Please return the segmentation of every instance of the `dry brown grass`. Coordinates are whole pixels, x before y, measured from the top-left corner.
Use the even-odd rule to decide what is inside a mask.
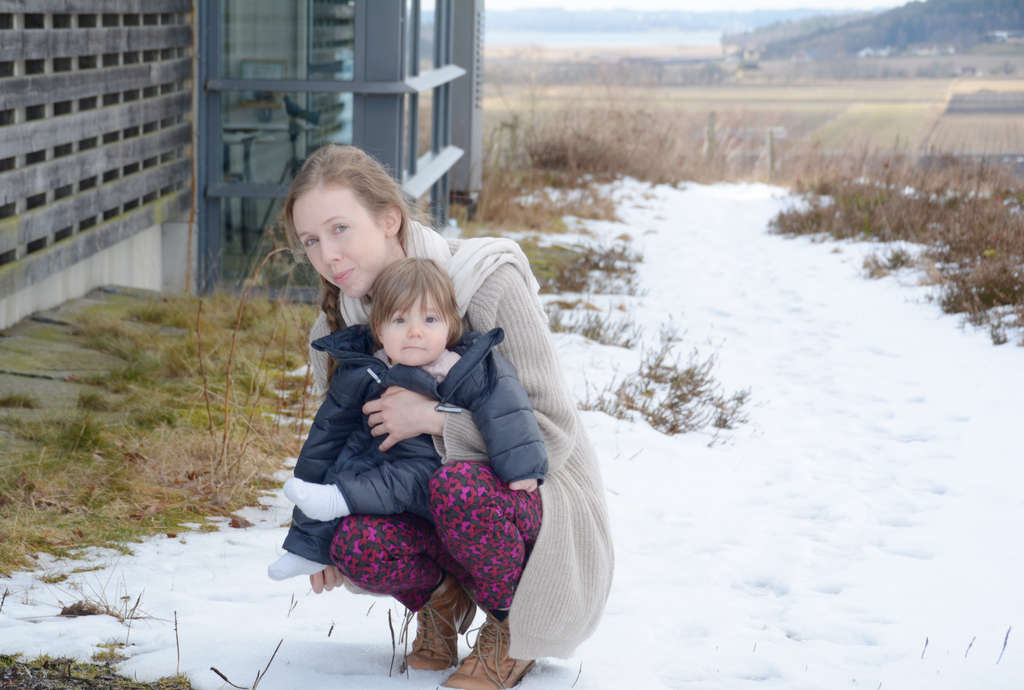
[[[734,128],[727,122],[712,154],[705,152],[706,115],[701,114],[678,117],[675,113],[628,107],[591,108],[568,105],[560,109],[513,114],[491,125],[486,136],[483,186],[472,222],[462,216],[461,224],[469,234],[522,229],[549,233],[566,231],[563,217],[616,220],[614,203],[603,192],[600,184],[624,176],[671,185],[685,179],[709,181],[730,177],[752,177],[759,166],[766,167],[763,129],[751,136],[749,128]]]
[[[1024,140],[1024,119],[1018,114],[1009,117],[1005,114],[948,114],[938,119],[927,140],[927,146],[932,149],[958,154],[989,155],[1012,153],[1021,154]]]
[[[305,404],[306,380],[284,375],[305,363],[306,326],[313,318],[312,308],[265,300],[249,300],[241,310],[235,294],[201,299],[183,297],[155,299],[140,306],[118,304],[90,309],[74,316],[73,342],[117,356],[123,364],[108,374],[81,381],[92,389],[78,396],[76,406],[35,418],[11,415],[0,418],[0,428],[24,446],[0,467],[0,573],[29,565],[38,551],[70,556],[84,546],[99,545],[125,549],[127,543],[157,532],[173,535],[184,529],[183,523],[205,523],[210,516],[227,516],[241,507],[256,504],[260,493],[273,486],[271,476],[286,456],[298,453],[300,422],[288,420]]]
[[[592,180],[601,181],[625,176],[657,183],[673,184],[683,180],[710,181],[724,176],[741,177],[754,174],[758,157],[763,154],[767,127],[777,126],[774,113],[737,113],[716,115],[713,151],[707,150],[708,112],[666,110],[613,102],[605,105],[582,106],[570,101],[560,107],[539,110],[523,115],[514,114],[502,120],[492,129],[486,171],[516,171],[525,176],[520,182],[534,182],[549,186],[570,187]]]
[[[624,176],[659,184],[752,180],[789,183],[813,170],[829,169],[844,157],[824,150],[812,132],[835,113],[827,110],[788,111],[779,106],[755,109],[736,107],[717,112],[680,102],[675,109],[643,100],[633,103],[616,98],[581,101],[551,99],[510,104],[487,113],[483,186],[473,223],[462,222],[471,234],[483,229],[521,229],[555,232],[564,229],[563,216],[610,220],[615,218],[614,204],[602,194],[601,183]]]
[[[850,167],[867,150],[875,157],[901,151],[913,156],[947,153],[1017,154],[1024,150],[1024,132],[1014,114],[958,117],[941,115],[951,93],[968,88],[989,88],[989,82],[949,79],[801,79],[763,83],[730,77],[727,83],[707,86],[657,86],[608,75],[606,83],[558,83],[530,70],[530,64],[507,64],[508,81],[488,81],[485,102],[485,187],[481,199],[481,222],[544,229],[544,216],[604,217],[614,211],[583,203],[581,210],[554,207],[534,199],[534,191],[548,187],[587,189],[594,182],[624,175],[656,183],[756,180],[787,184],[836,167]],[[1024,88],[1021,79],[997,81],[1001,88]],[[530,198],[539,209],[521,208],[524,196]],[[985,125],[974,127],[972,117]]]

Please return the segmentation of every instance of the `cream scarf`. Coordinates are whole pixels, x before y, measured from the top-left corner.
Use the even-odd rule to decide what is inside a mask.
[[[406,234],[405,252],[408,257],[432,259],[448,272],[454,284],[456,300],[460,315],[464,316],[474,295],[487,278],[501,265],[511,263],[516,267],[533,294],[539,291],[539,286],[533,274],[526,256],[515,241],[502,238],[473,238],[459,241],[454,255],[448,241],[435,231],[411,219]],[[339,311],[344,325],[365,324],[369,318],[369,300],[348,298],[342,292],[339,296]],[[315,394],[326,392],[327,376],[327,354],[310,350]],[[310,333],[310,341],[330,333],[325,314],[320,314]]]

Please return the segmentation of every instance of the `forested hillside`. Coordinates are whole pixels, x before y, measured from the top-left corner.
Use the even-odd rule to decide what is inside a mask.
[[[864,48],[889,48],[897,54],[924,47],[952,47],[958,52],[964,52],[989,39],[991,31],[1024,31],[1024,0],[927,0],[927,2],[914,2],[879,14],[866,16],[834,26],[803,22],[795,26],[797,35],[778,38],[780,27],[774,27],[774,35],[769,27],[745,35],[736,43],[758,44],[764,57],[788,57],[804,51],[816,58],[842,57],[855,55]]]

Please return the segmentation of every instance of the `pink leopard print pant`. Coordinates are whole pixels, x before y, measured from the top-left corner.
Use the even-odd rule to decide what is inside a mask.
[[[391,595],[412,610],[420,610],[445,572],[452,574],[483,608],[493,611],[509,608],[529,553],[540,529],[542,514],[539,492],[510,491],[485,463],[464,462],[445,465],[430,480],[431,510],[435,524],[409,513],[394,515],[354,515],[343,518],[332,542],[331,555],[336,566],[354,583],[366,590]]]

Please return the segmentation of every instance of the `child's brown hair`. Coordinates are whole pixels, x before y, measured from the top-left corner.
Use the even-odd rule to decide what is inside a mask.
[[[445,320],[449,331],[447,347],[454,345],[462,335],[462,324],[455,297],[454,287],[448,274],[434,260],[408,257],[391,263],[377,276],[369,292],[372,296],[369,324],[374,337],[379,341],[379,335],[383,326],[394,314],[409,309],[419,300],[421,304],[429,300]]]

